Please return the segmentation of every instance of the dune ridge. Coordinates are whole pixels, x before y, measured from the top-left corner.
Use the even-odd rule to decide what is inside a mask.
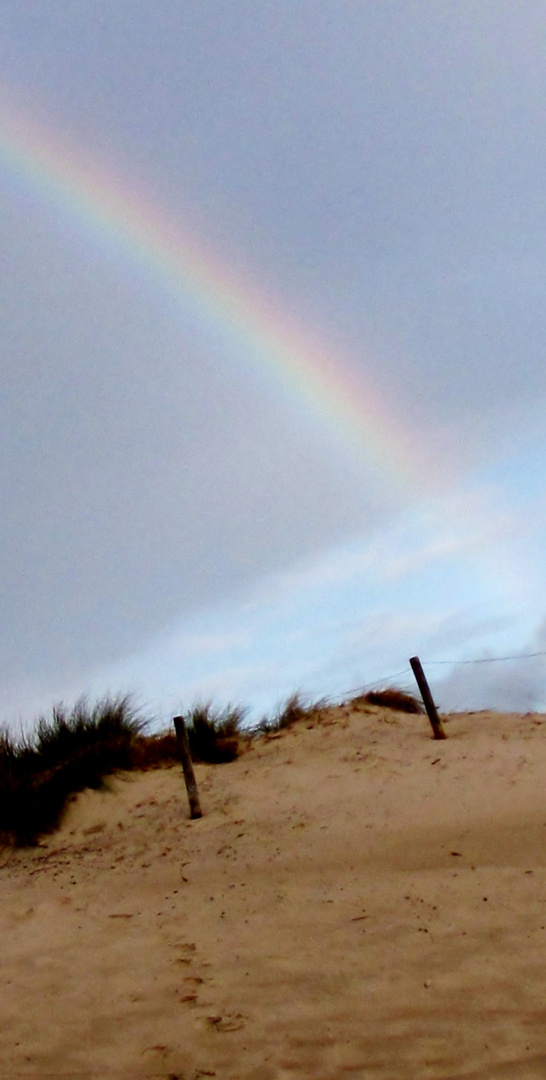
[[[59,830],[29,850],[3,849],[0,870],[3,970],[0,1017],[1,1077],[157,1077],[186,1080],[209,1076],[234,1080],[336,1080],[351,1076],[375,1080],[443,1080],[546,1077],[545,975],[546,921],[546,716],[484,713],[444,716],[447,741],[433,742],[427,718],[356,702],[325,709],[312,719],[255,741],[238,760],[219,766],[196,765],[204,818],[191,822],[179,766],[112,778],[106,791],[86,791],[74,799]]]

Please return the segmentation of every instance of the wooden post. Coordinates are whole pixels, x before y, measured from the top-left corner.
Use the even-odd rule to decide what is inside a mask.
[[[425,675],[419,657],[411,657],[409,661],[418,685],[428,717],[432,727],[435,739],[439,740],[447,738],[439,716]]]
[[[197,787],[190,754],[188,738],[184,720],[182,716],[176,716],[173,719],[177,740],[177,746],[183,769],[190,807],[190,814],[192,819],[202,818],[202,814]]]

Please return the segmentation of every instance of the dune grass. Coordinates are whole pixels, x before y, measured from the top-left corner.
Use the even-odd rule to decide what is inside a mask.
[[[129,697],[104,698],[92,707],[83,698],[69,711],[61,705],[54,707],[51,717],[40,717],[32,734],[16,739],[6,731],[0,732],[0,840],[22,846],[34,844],[44,835],[58,828],[71,797],[86,788],[101,788],[108,776],[118,771],[161,767],[178,761],[177,743],[173,732],[145,735],[146,721],[136,713]],[[235,760],[239,753],[244,736],[241,728],[247,710],[239,706],[216,707],[210,702],[196,704],[185,716],[191,755],[196,762],[216,764]]]
[[[388,687],[380,690],[373,690],[352,699],[353,704],[359,702],[365,704],[382,706],[386,708],[401,712],[416,714],[424,712],[424,707],[422,703],[410,693],[395,687]]]
[[[87,787],[100,788],[108,775],[118,770],[131,768],[133,764],[133,748],[145,725],[133,708],[129,697],[105,698],[92,707],[82,698],[70,711],[61,706],[54,707],[51,718],[41,717],[33,734],[17,741],[5,731],[0,735],[0,834],[6,839],[21,845],[34,844],[41,835],[56,829],[71,796]]]
[[[329,709],[337,707],[327,698],[311,700],[299,690],[292,693],[277,709],[271,717],[266,717],[252,730],[255,735],[273,734],[290,728],[302,722],[310,723],[316,720]],[[416,714],[425,712],[422,703],[410,693],[395,687],[388,687],[370,691],[339,703],[346,706],[363,705],[378,705],[391,710]]]
[[[210,702],[195,704],[184,717],[187,729],[190,752],[193,760],[202,763],[216,764],[232,761],[238,756],[241,746],[243,724],[247,711],[242,705],[228,705],[223,708],[216,707]]]
[[[33,733],[16,740],[6,731],[0,731],[0,841],[29,846],[57,827],[72,796],[86,788],[100,788],[111,773],[124,770],[141,770],[173,764],[179,761],[176,737],[172,731],[148,735],[144,732],[148,723],[134,710],[130,697],[104,698],[92,707],[83,698],[70,710],[58,705],[49,717],[40,718]],[[296,690],[268,717],[252,728],[244,725],[247,710],[240,705],[219,707],[209,701],[197,703],[184,714],[191,756],[197,763],[216,764],[234,761],[253,738],[282,732],[302,722],[315,723],[331,705],[326,699],[312,701]],[[423,713],[422,703],[408,693],[393,686],[353,697],[346,705],[374,705],[409,713]]]
[[[211,701],[195,703],[183,716],[187,733],[191,757],[196,763],[219,764],[235,760],[250,737],[250,731],[243,726],[247,710],[241,706],[233,706],[217,707]],[[135,742],[132,752],[133,768],[143,770],[165,766],[180,761],[176,735],[171,729],[147,736],[142,735]]]
[[[149,735],[141,734],[136,737],[131,749],[131,768],[140,772],[172,765],[180,761],[175,733],[168,731],[164,731]]]
[[[292,693],[284,702],[280,704],[272,716],[263,719],[254,730],[254,734],[261,735],[273,734],[290,728],[297,724],[305,721],[309,722],[328,706],[328,702],[325,698],[314,701],[310,700],[298,689]]]

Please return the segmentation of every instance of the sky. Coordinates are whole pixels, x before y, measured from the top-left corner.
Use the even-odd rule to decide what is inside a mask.
[[[3,0],[0,48],[0,505],[1,583],[0,716],[6,725],[24,725],[62,699],[129,692],[158,725],[198,700],[245,703],[252,718],[271,711],[294,690],[335,699],[369,685],[413,686],[407,658],[420,655],[440,708],[546,709],[546,501],[542,477],[545,454],[546,226],[546,3],[518,4],[510,0],[170,0]]]

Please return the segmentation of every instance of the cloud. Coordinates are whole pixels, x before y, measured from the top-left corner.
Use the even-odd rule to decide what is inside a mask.
[[[160,699],[168,713],[169,702],[214,696],[248,702],[254,710],[267,710],[298,687],[315,694],[340,696],[364,684],[404,672],[412,687],[407,658],[418,653],[425,661],[481,657],[487,648],[503,653],[520,649],[528,620],[514,608],[514,572],[505,590],[498,580],[497,544],[500,524],[503,537],[519,543],[518,521],[496,507],[490,488],[454,493],[445,501],[445,510],[421,508],[370,538],[361,537],[281,573],[272,575],[238,597],[196,612],[144,650],[100,675],[99,682],[135,688],[148,699]],[[480,690],[477,676],[469,683],[468,702],[480,701],[490,692],[489,705],[504,703],[505,682],[491,680],[489,673]],[[441,675],[442,700],[456,701],[461,671],[449,680],[442,669],[433,668],[434,681]],[[512,698],[523,692],[520,680]]]
[[[489,662],[485,655],[482,662],[454,667],[450,674],[436,683],[435,697],[445,711],[495,708],[505,711],[546,711],[546,657],[524,656],[520,659],[510,659]]]

